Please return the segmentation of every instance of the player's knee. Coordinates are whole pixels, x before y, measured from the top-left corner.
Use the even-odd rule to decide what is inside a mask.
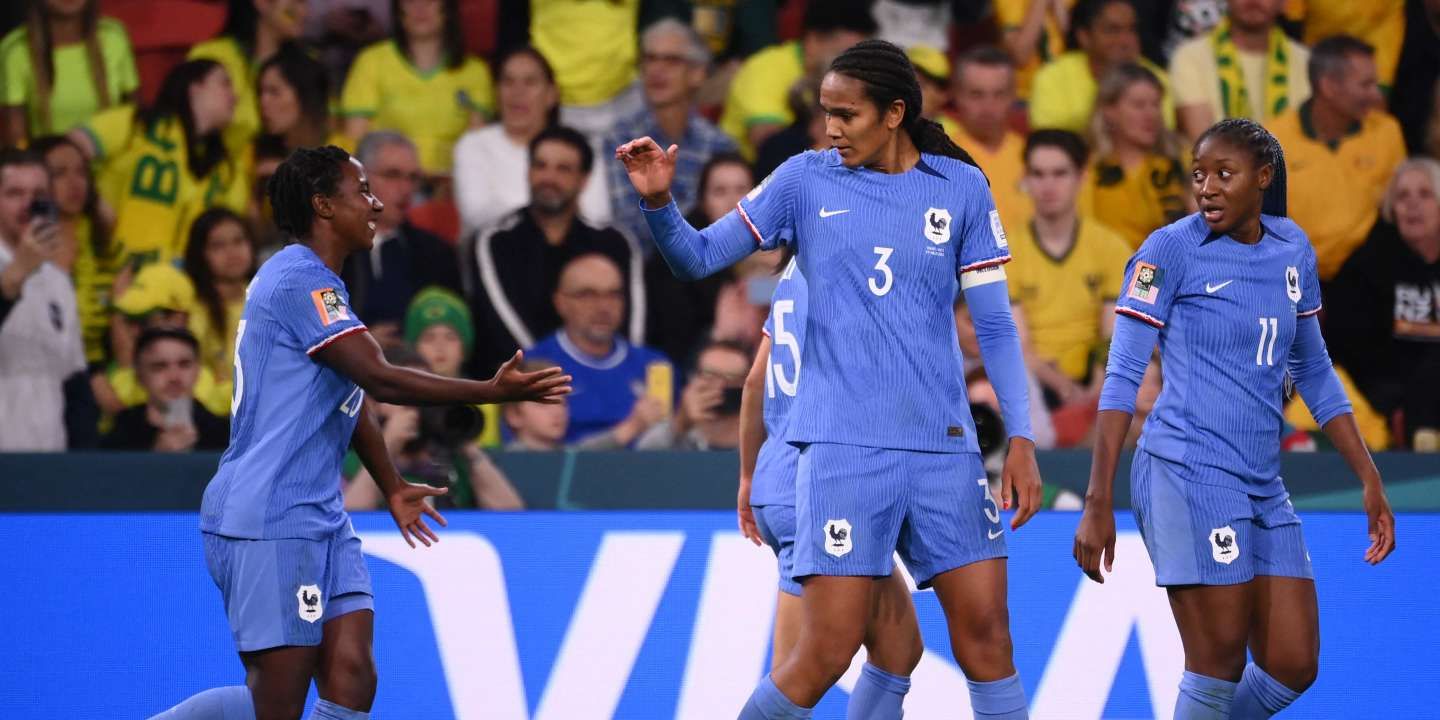
[[[304,712],[305,699],[303,695],[297,700],[290,698],[273,698],[261,697],[257,695],[252,698],[256,720],[299,720]]]
[[[820,673],[834,681],[844,674],[850,665],[863,640],[863,636],[851,633],[835,633],[818,636],[808,653],[796,648],[801,653],[800,657],[809,657]]]
[[[1008,612],[1005,607],[1000,606],[989,610],[976,612],[956,623],[952,636],[952,653],[962,669],[980,667],[988,668],[998,664],[1009,664],[1013,649],[1008,624]]]
[[[1244,641],[1237,644],[1227,642],[1219,638],[1212,638],[1212,642],[1199,647],[1186,647],[1185,668],[1189,671],[1210,677],[1238,682],[1242,676],[1246,662],[1246,653]]]
[[[1318,654],[1304,651],[1284,654],[1277,657],[1273,654],[1262,667],[1266,673],[1279,682],[1297,693],[1305,691],[1314,684],[1318,674]]]
[[[377,675],[373,657],[368,648],[356,648],[334,654],[327,670],[327,699],[345,707],[358,708],[368,707],[373,700],[377,685]]]
[[[912,623],[909,627],[889,628],[880,628],[878,632],[867,638],[866,644],[868,662],[892,674],[908,677],[918,665],[923,655],[924,645],[917,626]]]

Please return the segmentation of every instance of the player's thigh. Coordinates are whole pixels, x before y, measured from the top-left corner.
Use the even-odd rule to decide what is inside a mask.
[[[779,589],[783,593],[797,597],[801,594],[801,586],[794,578],[794,566],[796,519],[796,508],[791,505],[761,505],[752,508],[757,527],[763,541],[776,555]]]
[[[968,678],[977,681],[991,681],[1006,678],[1014,673],[1012,640],[1009,631],[1007,596],[1008,571],[1005,558],[995,558],[972,563],[944,572],[932,579],[932,585],[946,617],[953,654]]]
[[[1237,682],[1244,669],[1253,598],[1252,581],[1233,585],[1202,585],[1170,586],[1166,588],[1185,654],[1185,668],[1191,672]]]
[[[1231,488],[1191,481],[1185,466],[1140,450],[1136,453],[1132,467],[1132,508],[1155,571],[1157,585],[1168,587],[1199,585],[1233,585],[1247,582],[1255,575],[1253,510],[1248,494]]]
[[[361,609],[338,616],[326,622],[319,661],[315,677],[318,692],[320,697],[350,709],[368,711],[373,701],[377,680],[373,655],[373,609]]]
[[[904,517],[897,543],[898,552],[920,588],[929,587],[933,578],[952,570],[983,561],[1007,557],[1006,542],[997,504],[990,495],[988,481],[978,453],[907,453],[909,492],[905,500]]]
[[[920,635],[911,592],[898,568],[887,578],[881,581],[876,589],[874,607],[866,634],[865,644],[868,650],[869,662],[892,674],[908,676],[918,663],[923,652],[923,641]]]
[[[1317,675],[1320,645],[1317,598],[1313,579],[1259,575],[1252,582],[1253,600],[1249,647],[1256,663],[1270,675],[1293,690],[1304,690],[1312,683]]]
[[[794,577],[798,580],[811,576],[886,577],[891,571],[904,501],[908,489],[906,469],[908,452],[904,451],[825,443],[811,443],[800,451],[797,468]]]
[[[246,671],[246,683],[251,692],[256,720],[298,720],[303,711],[311,680],[318,662],[320,646],[285,646],[239,653]]]
[[[876,578],[865,576],[836,576],[812,575],[803,580],[801,631],[792,653],[792,660],[804,663],[816,662],[829,670],[843,672],[862,644],[868,622],[873,610],[878,582]]]
[[[804,617],[801,595],[777,591],[777,601],[773,636],[771,670],[777,668],[787,660],[794,649],[799,637]]]

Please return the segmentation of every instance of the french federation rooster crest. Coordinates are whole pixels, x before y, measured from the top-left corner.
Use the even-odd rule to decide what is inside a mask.
[[[849,533],[849,530],[845,528],[832,525],[828,530],[828,533],[833,541],[838,545],[843,544],[848,537]]]
[[[852,551],[852,527],[848,520],[842,519],[831,519],[826,522],[823,529],[827,536],[824,545],[826,553],[835,557],[842,557]]]
[[[931,227],[938,233],[943,233],[948,226],[949,218],[941,216],[937,213],[933,211],[928,214],[928,221]]]
[[[1214,535],[1213,541],[1222,554],[1228,554],[1233,551],[1234,539],[1232,536],[1227,536],[1217,531]]]
[[[312,594],[306,591],[302,590],[302,599],[308,610],[313,610],[317,605],[320,599],[318,593]]]

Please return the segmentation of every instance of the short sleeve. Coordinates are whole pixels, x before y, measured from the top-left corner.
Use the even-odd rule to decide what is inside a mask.
[[[1183,258],[1185,254],[1179,241],[1163,229],[1152,233],[1127,263],[1120,293],[1116,303],[1116,313],[1140,320],[1157,328],[1164,328],[1184,274]]]
[[[760,247],[766,251],[790,242],[794,236],[794,195],[803,177],[805,166],[813,154],[808,152],[790,157],[738,202],[737,211]]]
[[[271,303],[275,310],[275,318],[308,354],[312,355],[342,337],[367,329],[350,308],[348,296],[342,284],[334,276],[327,277],[317,272],[308,272],[302,269],[294,271],[274,288]]]
[[[0,105],[13,106],[22,106],[27,104],[31,86],[31,76],[28,50],[23,29],[17,29],[0,41]]]
[[[100,110],[79,127],[91,140],[96,150],[96,159],[104,161],[118,155],[128,144],[130,136],[134,128],[136,109],[128,104]]]
[[[960,245],[956,254],[958,274],[1002,265],[1011,259],[1008,240],[1001,218],[987,184],[979,170],[967,168],[963,170],[965,186],[965,197],[961,205],[964,215],[953,220],[939,215],[945,211],[930,210],[926,217],[926,235],[933,240],[932,233],[940,232],[944,223],[958,224]]]
[[[1303,244],[1301,262],[1301,266],[1297,269],[1299,276],[1298,280],[1299,298],[1295,301],[1297,317],[1306,317],[1317,314],[1322,309],[1322,301],[1319,280],[1317,257],[1313,247],[1306,238],[1302,235],[1300,240]],[[1291,278],[1287,277],[1287,290],[1293,286]]]
[[[384,45],[372,45],[360,54],[353,63],[345,82],[340,100],[341,115],[345,117],[371,118],[378,112],[380,100],[379,95],[379,52]]]

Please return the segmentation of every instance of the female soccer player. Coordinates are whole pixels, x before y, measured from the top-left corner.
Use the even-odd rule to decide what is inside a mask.
[[[1132,500],[1136,520],[1156,570],[1157,584],[1166,587],[1187,658],[1175,712],[1176,719],[1269,717],[1291,704],[1314,681],[1319,660],[1318,611],[1311,565],[1298,520],[1279,475],[1279,440],[1287,374],[1304,398],[1315,419],[1362,482],[1371,543],[1363,558],[1379,564],[1395,547],[1394,520],[1377,471],[1360,436],[1349,403],[1332,370],[1316,316],[1321,307],[1315,252],[1303,231],[1285,216],[1285,164],[1279,144],[1259,123],[1233,118],[1212,126],[1196,142],[1190,183],[1201,211],[1152,233],[1128,264],[1100,405],[1099,431],[1085,507],[1072,554],[1088,577],[1103,583],[1099,567],[1112,568],[1116,540],[1111,489],[1119,451],[1131,419],[1138,385],[1158,340],[1165,385],[1143,429],[1132,470]],[[1247,645],[1255,661],[1246,665]]]
[[[519,352],[487,382],[453,379],[386,363],[376,342],[348,306],[348,294],[338,274],[347,254],[371,248],[381,203],[370,193],[363,165],[336,146],[298,150],[278,168],[268,187],[277,225],[297,240],[266,262],[251,283],[237,336],[230,445],[205,493],[200,515],[207,565],[221,593],[236,644],[247,673],[247,685],[205,691],[157,717],[169,720],[256,718],[260,720],[299,718],[313,676],[319,697],[311,718],[367,719],[376,684],[372,654],[373,598],[360,544],[343,509],[338,479],[346,446],[352,446],[386,495],[391,513],[407,543],[439,541],[423,516],[445,521],[425,500],[446,490],[404,482],[389,457],[369,399],[394,404],[490,403],[513,400],[558,402],[571,389],[557,368],[529,374],[518,372]]]
[[[793,258],[785,258],[764,328],[764,335],[742,392],[740,423],[740,453],[741,473],[737,507],[741,532],[754,543],[768,545],[776,555],[780,575],[772,650],[772,670],[783,663],[795,646],[802,619],[801,586],[793,577],[795,522],[795,487],[798,450],[784,440],[789,410],[798,391],[807,314],[807,291],[803,275],[797,270]],[[899,707],[909,688],[909,678],[924,652],[909,588],[899,573],[893,570],[876,595],[876,607],[865,636],[868,659],[849,701],[848,716],[868,719],[887,706]]]
[[[846,668],[861,644],[882,578],[889,575],[897,548],[920,587],[934,586],[947,616],[954,655],[971,682],[972,703],[983,717],[1025,717],[1026,700],[1012,660],[1006,601],[1005,550],[997,503],[989,497],[965,393],[951,302],[962,288],[975,314],[985,365],[998,391],[1011,440],[1003,481],[1006,508],[1013,488],[1020,499],[1012,529],[1026,522],[1039,505],[1040,487],[1029,430],[1027,389],[1001,265],[1009,259],[1008,246],[983,175],[937,125],[923,119],[916,72],[900,48],[884,41],[866,41],[843,52],[831,65],[820,90],[832,149],[793,156],[719,221],[700,232],[685,222],[669,193],[678,147],[663,149],[647,136],[616,148],[639,194],[658,247],[677,276],[696,280],[763,248],[792,245],[809,286],[805,344],[801,354],[806,378],[791,411],[784,440],[798,446],[794,576],[803,580],[803,624],[793,652],[758,686],[741,718],[803,718]],[[898,704],[871,717],[898,717]]]

